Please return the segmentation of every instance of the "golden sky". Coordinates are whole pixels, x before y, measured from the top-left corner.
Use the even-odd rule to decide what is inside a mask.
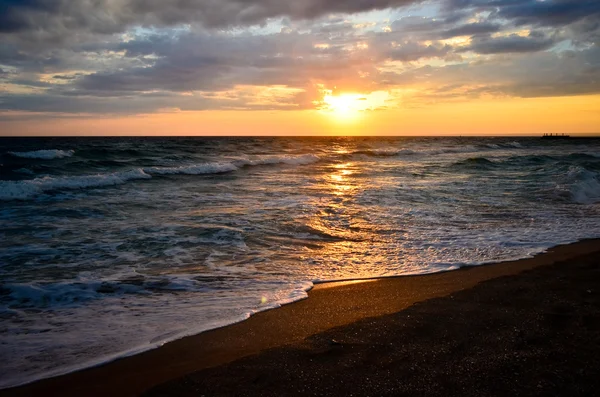
[[[0,21],[6,28],[0,32],[0,135],[499,135],[555,133],[587,134],[600,133],[600,9],[594,1],[536,0],[376,0],[372,1],[260,0],[211,2],[207,0],[148,2],[125,0],[74,3],[67,6],[35,0],[22,5],[9,3]]]

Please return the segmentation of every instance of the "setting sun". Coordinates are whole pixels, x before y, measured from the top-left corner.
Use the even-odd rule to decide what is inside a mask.
[[[375,92],[368,94],[347,93],[334,95],[330,92],[323,96],[323,103],[321,110],[330,113],[337,118],[341,120],[351,120],[360,116],[362,112],[380,109],[384,107],[388,95],[384,92]]]
[[[353,118],[357,116],[359,111],[364,109],[361,108],[367,100],[366,98],[358,94],[343,94],[338,96],[330,95],[326,95],[323,99],[326,105],[325,110],[332,112],[337,117],[344,119]]]

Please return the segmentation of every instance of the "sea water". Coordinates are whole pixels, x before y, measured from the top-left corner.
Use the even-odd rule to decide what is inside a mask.
[[[172,340],[242,320],[252,314],[306,297],[314,282],[440,272],[479,264],[529,257],[554,245],[600,236],[600,140],[553,141],[532,138],[28,138],[0,138],[0,387],[7,387],[79,369],[152,348]]]

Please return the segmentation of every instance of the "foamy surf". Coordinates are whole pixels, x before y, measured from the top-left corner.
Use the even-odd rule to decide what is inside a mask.
[[[10,379],[0,379],[0,389],[20,386],[40,380],[58,376],[106,364],[110,362],[158,348],[167,343],[190,336],[245,321],[253,315],[268,310],[270,310],[308,298],[308,291],[314,287],[312,282],[303,282],[293,286],[283,284],[279,290],[264,291],[259,298],[259,303],[249,305],[244,309],[233,315],[218,318],[176,331],[172,331],[157,335],[146,341],[134,346],[129,346],[120,352],[101,355],[92,359],[88,359],[75,365],[61,366],[56,366],[43,372],[32,375],[25,371]],[[23,285],[21,286],[9,286],[9,296],[21,302],[39,301],[46,305],[57,300],[43,296],[44,288]],[[81,298],[88,299],[90,292],[103,287],[98,285],[79,286],[70,284],[62,294],[68,299],[57,299],[64,304],[68,300],[67,307],[71,306],[76,302],[81,304]],[[53,286],[49,288],[45,287],[46,292],[60,289],[66,286]],[[137,288],[134,286],[127,286],[129,293]],[[114,330],[116,324],[114,322],[107,327]],[[102,330],[102,325],[98,324],[95,329]],[[72,289],[78,290],[73,294]]]
[[[157,175],[175,175],[180,174],[191,175],[214,174],[232,172],[238,170],[238,167],[230,163],[201,163],[203,164],[186,165],[175,167],[152,167],[143,169],[147,173]]]
[[[148,179],[152,177],[140,169],[134,169],[134,170],[104,174],[89,175],[62,177],[53,177],[47,176],[31,180],[11,181],[0,181],[0,200],[22,200],[29,199],[48,192],[58,190],[73,190],[100,187],[113,186],[126,183],[127,181],[139,179]]]
[[[84,175],[65,177],[55,177],[47,176],[31,180],[9,181],[0,181],[0,200],[24,200],[34,198],[44,193],[60,190],[72,190],[103,187],[120,185],[130,181],[142,179],[151,179],[153,175],[193,175],[216,174],[233,172],[247,166],[272,165],[282,164],[291,165],[306,165],[314,163],[321,159],[315,155],[301,155],[297,156],[285,155],[274,155],[272,156],[259,156],[234,160],[230,162],[218,162],[184,165],[173,167],[147,167],[112,173],[104,174]],[[23,173],[22,169],[16,171]]]

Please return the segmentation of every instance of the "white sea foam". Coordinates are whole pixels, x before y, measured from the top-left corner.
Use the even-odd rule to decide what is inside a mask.
[[[31,180],[13,181],[0,181],[0,200],[22,200],[34,197],[49,191],[59,190],[82,189],[86,188],[112,186],[122,184],[130,180],[141,179],[148,179],[152,177],[140,169],[134,169],[129,171],[106,174],[85,175],[62,177],[53,177],[47,176]]]
[[[23,200],[32,198],[46,192],[55,190],[78,189],[118,185],[134,179],[150,179],[152,175],[173,175],[180,174],[191,175],[214,174],[232,172],[246,166],[285,164],[292,165],[307,165],[320,160],[318,156],[309,154],[296,156],[286,155],[260,156],[253,158],[244,158],[235,160],[231,162],[220,162],[185,165],[174,167],[151,167],[135,169],[127,171],[103,174],[62,177],[42,177],[31,180],[13,181],[0,181],[0,200]]]
[[[172,341],[209,330],[244,321],[254,314],[307,298],[307,291],[314,287],[310,281],[290,284],[280,283],[262,291],[256,290],[245,296],[252,300],[239,300],[232,308],[226,309],[227,301],[215,300],[213,293],[194,295],[187,308],[192,318],[200,317],[203,321],[177,326],[178,312],[172,310],[173,305],[185,305],[187,295],[180,295],[186,291],[200,291],[193,279],[182,279],[180,275],[160,285],[162,290],[172,290],[160,298],[165,304],[154,307],[152,316],[144,316],[137,319],[135,328],[131,326],[130,319],[117,315],[112,317],[110,322],[97,322],[79,323],[84,328],[66,327],[60,333],[50,329],[41,318],[37,325],[30,324],[27,341],[29,348],[36,347],[51,355],[63,352],[52,360],[33,367],[28,359],[11,353],[13,365],[6,377],[0,380],[0,388],[19,386],[37,380],[60,375],[95,366],[153,349]],[[4,286],[10,297],[27,303],[38,308],[48,306],[58,311],[62,305],[74,305],[69,310],[78,310],[79,315],[92,317],[96,311],[118,313],[122,308],[119,295],[144,292],[138,285],[120,285],[113,294],[108,287],[104,300],[96,299],[90,300],[100,287],[98,282],[86,283],[62,283],[44,286],[32,285],[16,285]],[[61,342],[66,339],[79,344],[79,353],[61,350]],[[108,345],[102,338],[93,337],[94,333],[109,334],[116,333],[120,336]],[[18,352],[22,345],[10,345],[3,351],[7,353]],[[144,289],[152,290],[150,283],[145,283]],[[1,308],[7,313],[12,311],[7,308]],[[148,295],[139,295],[141,300]],[[200,300],[205,305],[197,305]],[[164,321],[155,321],[159,317]]]
[[[191,175],[214,174],[236,171],[239,168],[230,163],[201,163],[203,164],[198,164],[175,167],[157,167],[145,168],[144,171],[149,174],[166,175],[184,174]]]
[[[73,156],[75,150],[64,150],[52,149],[50,150],[42,150],[23,152],[10,152],[8,153],[16,157],[32,159],[45,159],[43,160],[58,159]]]

